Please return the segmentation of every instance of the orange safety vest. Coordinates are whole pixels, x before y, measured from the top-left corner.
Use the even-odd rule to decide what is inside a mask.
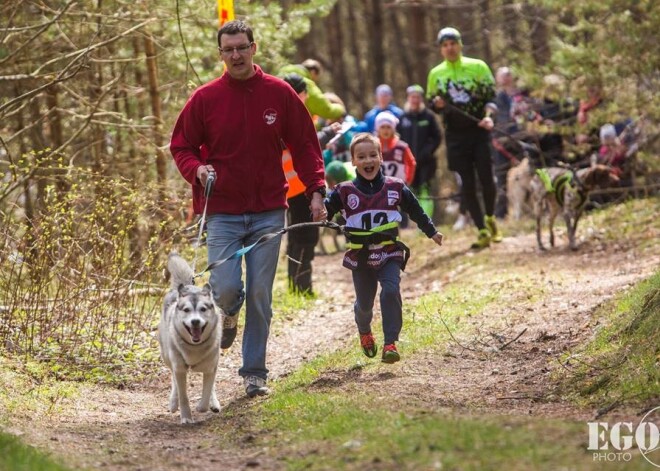
[[[282,164],[289,187],[286,196],[287,199],[291,198],[305,192],[306,187],[302,182],[294,169],[291,155],[287,148],[282,153]]]

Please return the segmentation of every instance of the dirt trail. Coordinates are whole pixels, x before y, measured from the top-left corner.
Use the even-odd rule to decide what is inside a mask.
[[[657,249],[643,257],[637,247],[616,247],[588,242],[575,254],[560,247],[547,254],[537,254],[532,236],[510,237],[491,249],[492,272],[483,274],[483,268],[467,263],[452,272],[431,269],[453,259],[471,256],[461,251],[469,242],[466,236],[453,236],[454,240],[438,251],[430,247],[428,253],[412,259],[402,283],[404,304],[424,293],[441,290],[443,285],[496,274],[499,264],[513,259],[530,282],[544,288],[541,295],[531,299],[525,292],[513,293],[505,302],[466,322],[474,323],[474,331],[484,334],[504,332],[508,341],[527,328],[521,337],[503,350],[465,349],[453,341],[445,355],[421,354],[395,365],[385,374],[381,368],[354,373],[359,377],[348,377],[340,371],[325,372],[322,383],[350,391],[367,381],[377,381],[398,394],[401,400],[455,409],[470,407],[501,413],[564,417],[588,417],[593,411],[580,410],[555,400],[547,391],[552,358],[590,337],[595,327],[590,315],[594,308],[616,293],[652,273],[660,261]],[[95,387],[72,402],[65,402],[61,414],[37,419],[31,424],[15,424],[12,431],[21,433],[26,441],[64,456],[69,464],[99,469],[132,470],[279,468],[276,450],[261,449],[254,445],[254,435],[260,433],[240,426],[250,412],[236,371],[240,364],[240,345],[236,345],[221,361],[217,384],[224,415],[194,414],[199,423],[181,428],[175,415],[166,412],[170,374],[164,369],[158,378],[136,390],[120,390]],[[321,297],[311,309],[292,318],[275,320],[269,348],[269,364],[272,378],[282,377],[316,355],[342,347],[356,339],[351,310],[353,295],[350,271],[340,268],[340,255],[317,257],[314,268],[316,288]],[[240,442],[238,449],[221,449],[217,442],[217,435],[227,433],[226,421],[232,422],[231,430],[245,430],[242,436],[232,438]],[[191,383],[193,401],[197,398],[201,387],[201,377],[194,375]],[[493,348],[504,343],[491,336]],[[456,338],[467,347],[471,338]],[[509,327],[502,331],[504,319]]]

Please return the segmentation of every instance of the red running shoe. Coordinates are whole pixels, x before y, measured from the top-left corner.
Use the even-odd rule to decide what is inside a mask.
[[[394,343],[384,345],[382,355],[382,362],[390,364],[400,361],[400,356]]]
[[[364,353],[367,357],[372,358],[376,356],[377,352],[377,348],[373,334],[370,332],[366,334],[360,334],[360,343]]]

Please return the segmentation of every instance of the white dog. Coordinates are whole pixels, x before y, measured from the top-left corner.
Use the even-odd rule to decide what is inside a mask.
[[[517,221],[521,219],[524,214],[529,213],[531,208],[529,202],[531,190],[530,184],[534,175],[534,170],[530,164],[529,158],[525,157],[518,165],[510,169],[507,175],[507,196],[509,208],[508,211],[512,218]]]
[[[219,308],[215,305],[209,284],[201,288],[193,286],[193,272],[189,265],[176,253],[171,253],[168,260],[167,269],[171,277],[171,288],[165,297],[159,329],[159,342],[163,361],[172,372],[172,387],[169,403],[169,412],[174,412],[180,407],[182,424],[193,422],[187,391],[187,375],[189,370],[203,373],[203,386],[202,395],[196,407],[197,412],[213,411],[218,413],[220,408],[215,389],[215,380],[219,360],[220,342],[222,331],[222,325]]]

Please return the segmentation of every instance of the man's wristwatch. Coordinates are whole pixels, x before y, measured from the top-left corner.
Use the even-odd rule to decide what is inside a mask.
[[[326,188],[324,187],[320,187],[316,189],[311,193],[319,193],[324,199],[326,196]]]

